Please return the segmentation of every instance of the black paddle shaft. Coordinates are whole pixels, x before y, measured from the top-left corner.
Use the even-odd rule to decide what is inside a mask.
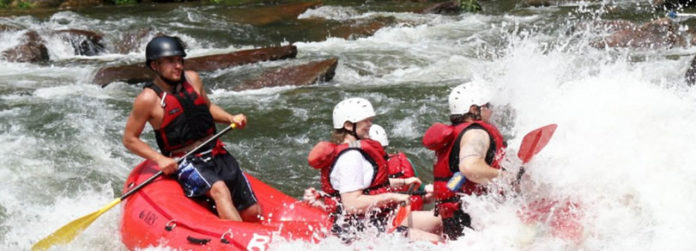
[[[218,138],[232,129],[237,126],[235,124],[231,124],[231,125],[227,127],[196,147],[192,150],[187,152],[184,156],[180,157],[177,161],[178,164],[187,157],[193,153],[196,152],[214,140],[218,139]],[[147,185],[157,178],[163,174],[161,170],[137,186],[120,197],[120,201],[125,199],[146,185]]]

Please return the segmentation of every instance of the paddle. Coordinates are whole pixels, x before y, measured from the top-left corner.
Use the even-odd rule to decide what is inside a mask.
[[[391,233],[396,230],[397,227],[402,224],[402,222],[408,217],[410,220],[410,213],[411,209],[410,204],[406,205],[401,204],[403,205],[400,205],[394,218],[392,221],[392,226],[388,229],[387,233]],[[416,186],[415,185],[411,185],[408,190],[406,194],[412,195],[411,194]],[[409,221],[409,225],[411,225],[410,223]]]
[[[522,161],[523,165],[530,161],[533,156],[537,154],[540,150],[544,148],[557,128],[557,124],[551,124],[546,126],[536,129],[525,135],[523,139],[518,152],[518,156]],[[514,185],[518,185],[525,171],[524,166],[522,166],[519,171],[516,178]]]
[[[55,232],[33,245],[32,250],[45,250],[57,244],[64,244],[71,241],[101,215],[134,193],[150,183],[164,173],[160,171],[155,174],[128,192],[108,204],[99,210],[75,220],[62,227]],[[177,160],[177,164],[193,153],[199,150],[206,145],[236,127],[236,124],[232,123],[232,124],[202,143],[192,150],[188,152]]]
[[[550,124],[536,129],[526,134],[523,138],[518,152],[518,156],[522,161],[522,165],[523,165],[530,161],[532,157],[544,148],[548,143],[551,137],[557,128],[557,124]],[[448,189],[455,193],[466,182],[466,178],[460,172],[456,172],[450,179],[447,184]],[[522,166],[519,171],[513,185],[517,185],[525,171],[524,166]]]

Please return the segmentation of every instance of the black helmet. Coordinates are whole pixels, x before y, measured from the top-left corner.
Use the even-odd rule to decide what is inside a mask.
[[[183,44],[179,38],[175,37],[163,36],[153,38],[147,45],[146,48],[146,64],[149,69],[150,65],[150,61],[158,59],[164,57],[174,56],[178,56],[185,57],[186,55],[185,50]]]

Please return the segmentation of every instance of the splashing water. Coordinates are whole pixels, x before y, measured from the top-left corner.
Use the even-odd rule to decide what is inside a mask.
[[[694,51],[690,47],[666,49],[595,49],[589,45],[607,31],[591,24],[605,14],[583,4],[533,9],[516,8],[509,12],[445,16],[373,11],[329,4],[303,14],[301,19],[320,18],[339,21],[389,15],[398,22],[380,29],[374,35],[356,39],[329,38],[320,42],[296,42],[299,58],[339,57],[336,77],[331,82],[303,88],[286,87],[242,92],[232,92],[229,84],[237,70],[225,70],[201,74],[207,86],[215,86],[210,99],[231,112],[244,112],[249,118],[249,127],[222,138],[245,170],[297,198],[308,184],[318,187],[318,174],[306,165],[306,155],[313,144],[326,138],[330,129],[330,111],[337,100],[355,95],[370,99],[378,112],[377,122],[389,130],[391,149],[407,152],[425,181],[431,181],[432,153],[420,147],[420,137],[431,123],[446,121],[446,96],[452,86],[474,79],[488,82],[498,95],[492,103],[510,110],[496,114],[504,134],[509,136],[508,156],[515,156],[522,136],[532,129],[554,122],[559,127],[549,144],[527,165],[520,196],[504,198],[495,195],[463,199],[475,227],[464,238],[444,244],[409,243],[399,236],[369,237],[347,246],[333,236],[316,245],[288,240],[271,244],[272,250],[361,250],[365,249],[446,250],[455,249],[482,250],[690,250],[696,247],[690,228],[696,224],[696,195],[688,192],[696,188],[696,171],[688,166],[696,161],[696,134],[692,129],[696,123],[696,91],[684,85],[683,74]],[[49,39],[50,65],[3,62],[0,72],[0,150],[5,167],[0,168],[0,250],[24,250],[65,223],[90,212],[116,198],[130,169],[142,160],[121,147],[120,138],[132,101],[141,87],[113,84],[103,89],[89,83],[89,73],[111,60],[137,62],[141,54],[109,54],[75,60],[70,47]],[[161,30],[182,35],[195,53],[204,54],[249,46],[247,37],[235,40],[219,28],[230,22],[220,13],[211,16],[214,21],[206,28],[204,12],[217,10],[188,6],[166,12],[181,20],[170,25],[171,16],[138,16],[127,18],[60,12],[45,20],[26,17],[0,19],[27,29],[80,28],[87,29],[102,28],[121,36],[138,23],[157,22]],[[577,202],[583,232],[578,242],[554,236],[549,220],[526,225],[517,214],[526,204],[541,199]],[[105,214],[71,244],[58,248],[66,250],[122,250],[119,226],[121,210],[115,209]],[[21,31],[0,33],[0,49],[11,48]],[[510,159],[505,166],[514,173],[519,167],[519,160]],[[155,145],[149,127],[142,133],[147,143]],[[240,35],[253,27],[232,24]],[[191,30],[210,28],[212,35],[202,35]],[[498,185],[508,192],[511,188],[502,180]],[[170,250],[165,246],[146,250]],[[279,63],[269,62],[260,66],[275,66]]]

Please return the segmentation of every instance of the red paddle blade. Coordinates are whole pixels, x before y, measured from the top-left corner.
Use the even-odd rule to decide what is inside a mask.
[[[555,124],[550,124],[537,129],[536,129],[525,135],[523,139],[518,153],[518,157],[524,162],[522,163],[527,163],[531,158],[545,147],[549,141],[558,126]]]
[[[390,228],[387,232],[388,233],[392,233],[407,217],[409,212],[408,211],[407,206],[400,206],[398,209],[397,213],[394,218],[392,222],[392,226]]]

